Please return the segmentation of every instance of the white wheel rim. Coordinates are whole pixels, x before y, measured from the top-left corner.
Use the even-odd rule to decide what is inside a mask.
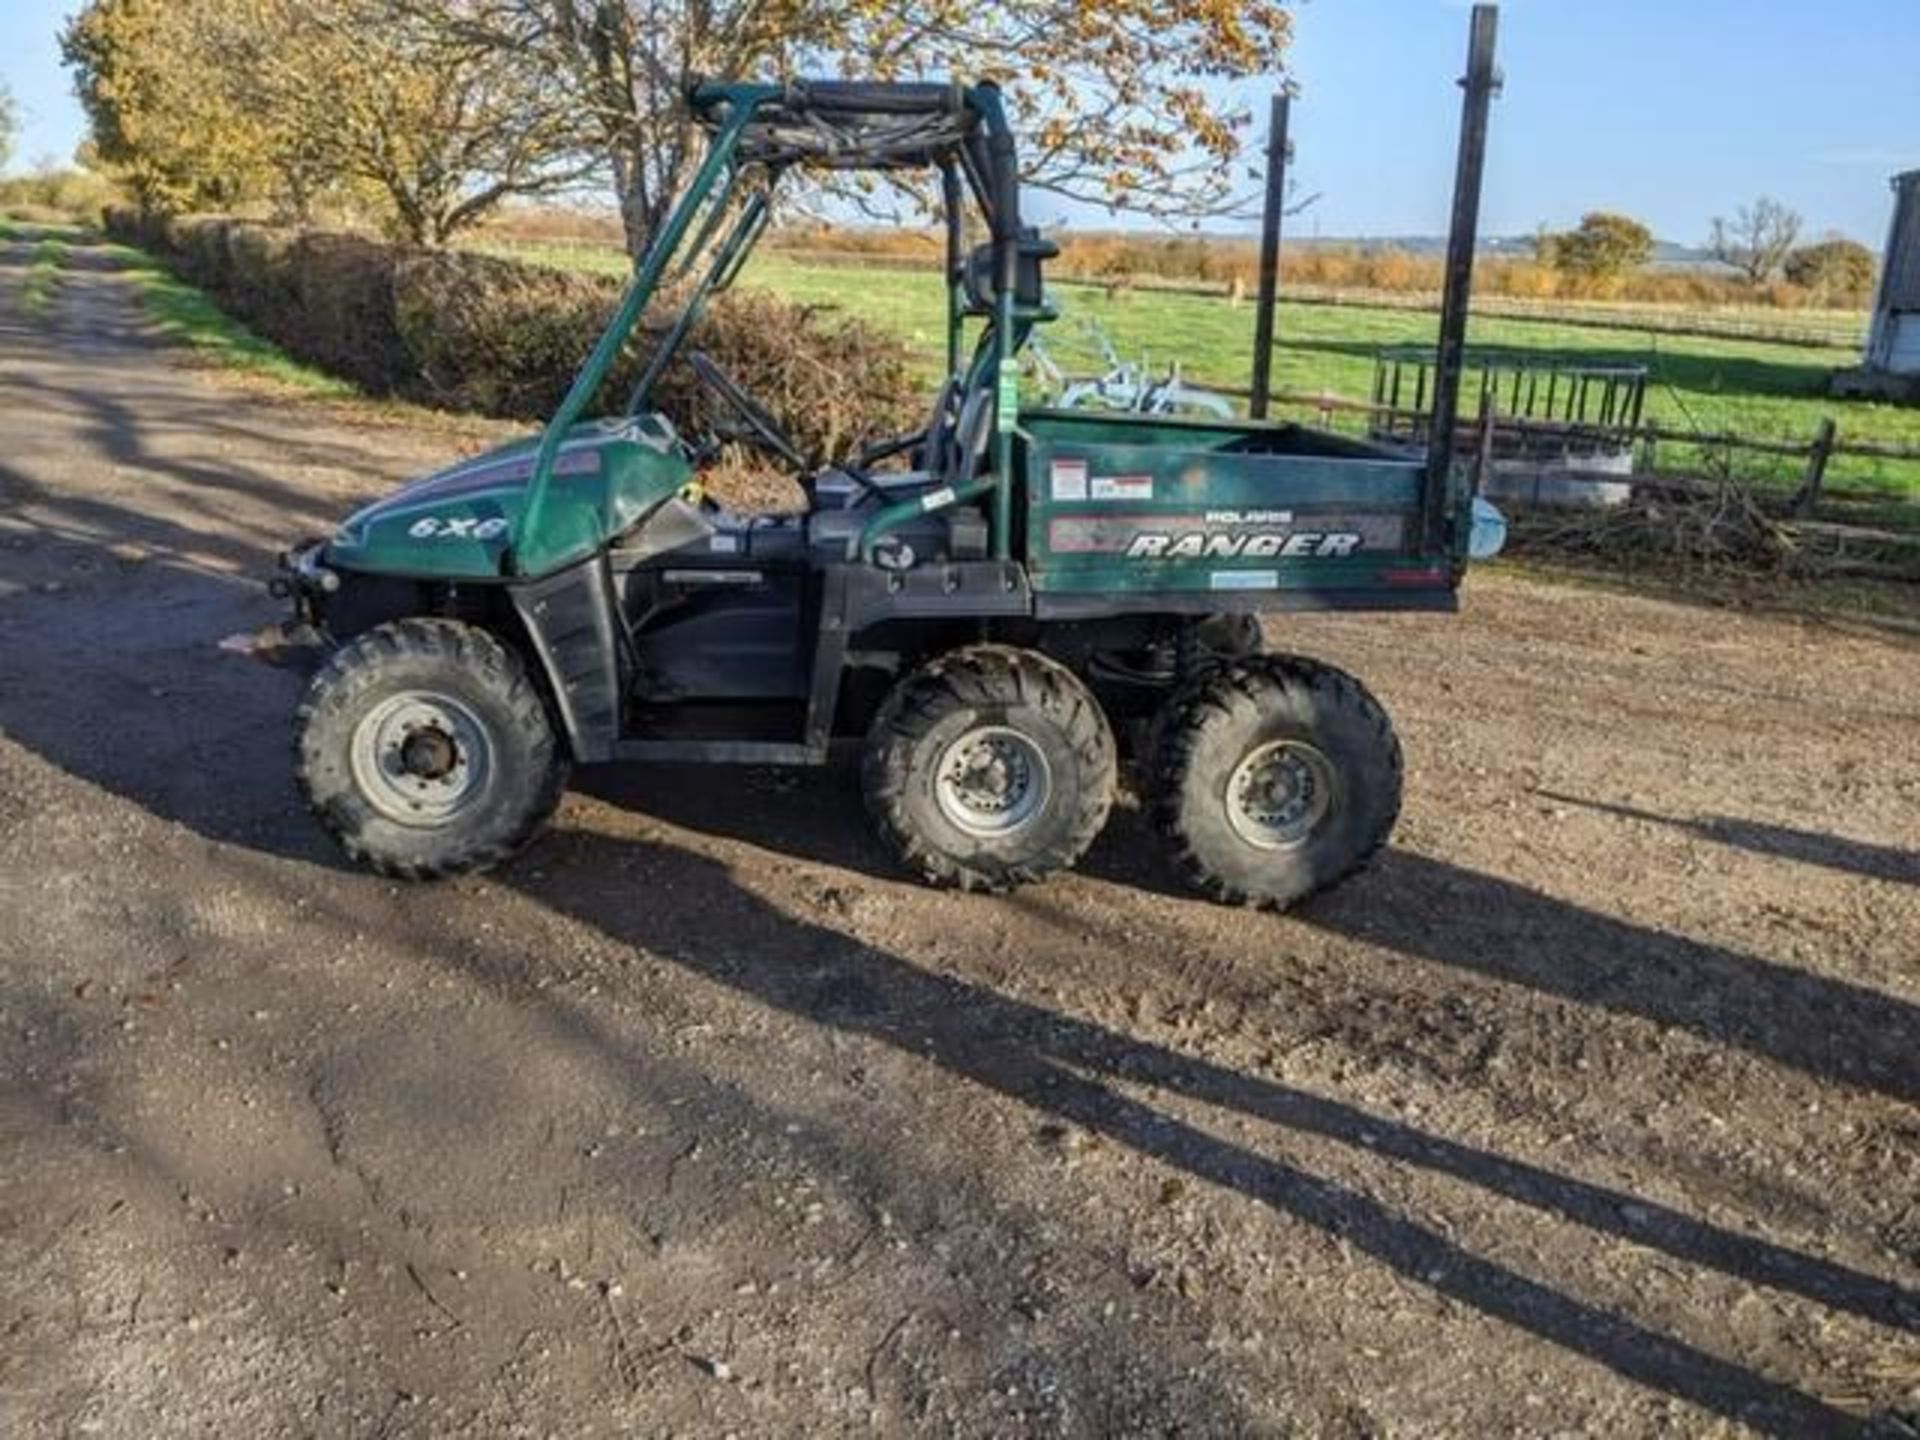
[[[446,826],[477,805],[488,789],[495,769],[494,749],[478,716],[465,703],[438,692],[406,691],[384,699],[356,724],[350,744],[350,761],[355,786],[370,806],[389,821],[415,828],[431,829]]]
[[[1225,799],[1229,822],[1239,837],[1259,849],[1282,850],[1297,848],[1313,836],[1333,809],[1335,796],[1334,766],[1317,748],[1297,740],[1277,740],[1257,747],[1242,760],[1228,780]]]
[[[935,767],[935,796],[943,817],[964,833],[981,838],[1002,838],[1025,828],[1041,813],[1051,792],[1051,771],[1042,749],[1028,736],[1006,726],[983,726],[965,732],[945,747]]]

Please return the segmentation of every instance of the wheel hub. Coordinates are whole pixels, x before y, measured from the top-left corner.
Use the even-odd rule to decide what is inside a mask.
[[[1030,738],[1010,728],[994,726],[970,730],[949,744],[936,767],[935,794],[943,815],[962,832],[983,837],[1005,836],[1024,827],[1039,813],[1050,791],[1051,777],[1044,754]]]
[[[400,746],[400,760],[404,772],[411,776],[428,780],[442,780],[451,774],[460,762],[458,748],[452,737],[436,727],[410,732]]]
[[[436,692],[406,691],[375,704],[354,728],[349,757],[356,787],[370,806],[385,818],[410,827],[431,828],[450,823],[483,798],[494,771],[494,748],[480,719],[464,702]]]
[[[1321,825],[1334,807],[1333,767],[1322,752],[1302,741],[1280,740],[1260,746],[1245,756],[1228,781],[1226,797],[1228,818],[1236,833],[1250,844],[1265,849],[1288,849],[1304,843]]]

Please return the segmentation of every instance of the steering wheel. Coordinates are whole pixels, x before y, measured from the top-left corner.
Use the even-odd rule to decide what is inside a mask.
[[[775,418],[704,351],[694,351],[687,356],[688,364],[698,378],[735,412],[745,424],[745,431],[728,434],[724,437],[760,445],[801,471],[808,469],[806,459]]]

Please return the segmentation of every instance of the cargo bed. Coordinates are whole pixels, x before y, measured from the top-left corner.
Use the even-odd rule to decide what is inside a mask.
[[[1452,608],[1459,570],[1450,537],[1465,533],[1466,487],[1449,482],[1440,543],[1423,541],[1423,503],[1429,472],[1425,455],[1290,424],[1174,420],[1158,417],[1041,410],[1021,415],[1028,570],[1035,595],[1057,614],[1074,597],[1134,593],[1142,597],[1264,597],[1261,608]]]

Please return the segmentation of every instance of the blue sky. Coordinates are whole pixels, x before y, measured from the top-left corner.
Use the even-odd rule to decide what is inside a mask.
[[[1527,233],[1541,222],[1565,225],[1589,208],[1618,208],[1646,219],[1666,239],[1698,243],[1714,216],[1766,192],[1802,211],[1812,232],[1839,229],[1878,247],[1890,212],[1887,176],[1920,165],[1920,0],[1509,0],[1503,8],[1502,54],[1509,85],[1497,109],[1486,197],[1487,233]],[[1326,235],[1434,233],[1444,228],[1466,27],[1467,0],[1305,0],[1298,6],[1293,72],[1303,92],[1294,113],[1298,180],[1325,197],[1296,227]],[[0,0],[0,74],[27,112],[16,168],[42,155],[67,156],[84,131],[54,39],[74,0]],[[1239,87],[1263,114],[1268,85]]]

